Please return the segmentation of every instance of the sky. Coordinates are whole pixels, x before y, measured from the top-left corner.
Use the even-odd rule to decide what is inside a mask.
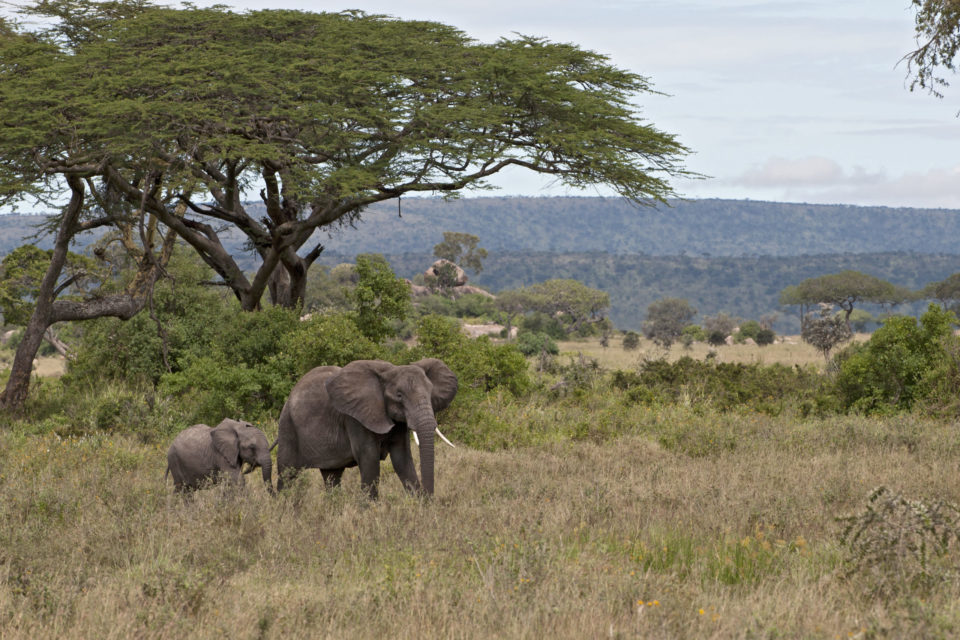
[[[960,208],[960,81],[941,100],[922,91],[910,92],[903,56],[915,47],[910,0],[493,0],[402,1],[362,0],[199,0],[196,5],[226,4],[238,10],[274,8],[326,11],[353,9],[411,19],[429,19],[455,26],[482,43],[521,33],[574,44],[607,55],[614,65],[648,77],[662,95],[639,95],[636,105],[643,119],[674,135],[694,152],[686,161],[687,168],[709,178],[672,181],[677,192],[688,198],[729,198],[817,203]],[[545,177],[518,169],[494,179],[501,195],[613,195],[600,187],[576,192]]]

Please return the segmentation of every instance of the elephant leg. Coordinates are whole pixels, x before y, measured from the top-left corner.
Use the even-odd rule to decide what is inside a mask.
[[[403,486],[409,492],[415,494],[421,492],[421,484],[412,457],[410,445],[410,438],[405,428],[399,438],[395,437],[389,445],[389,454],[392,465]]]
[[[277,491],[282,491],[285,485],[293,483],[299,475],[303,468],[290,466],[288,467],[283,467],[278,465],[277,482]]]
[[[342,476],[345,469],[341,468],[339,469],[321,469],[321,473],[326,487],[329,489],[335,488],[341,484]]]
[[[367,493],[370,498],[374,500],[378,498],[378,488],[380,468],[380,459],[378,455],[364,456],[358,463],[361,479],[361,488]]]

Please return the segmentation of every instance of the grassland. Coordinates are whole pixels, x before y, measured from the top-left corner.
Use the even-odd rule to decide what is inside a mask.
[[[597,387],[589,394],[551,399],[539,392],[519,401],[491,395],[478,409],[520,446],[438,450],[436,495],[431,501],[408,497],[385,461],[380,501],[371,504],[360,495],[356,470],[348,470],[341,489],[326,493],[317,474],[308,472],[289,494],[273,499],[253,480],[241,497],[214,488],[182,501],[163,480],[165,444],[103,433],[71,438],[6,429],[0,438],[0,638],[321,638],[332,637],[461,638],[951,638],[960,633],[960,588],[956,548],[929,561],[919,581],[908,548],[891,548],[889,561],[858,570],[841,542],[840,516],[863,510],[868,492],[879,484],[928,505],[942,499],[960,503],[960,434],[955,425],[906,415],[884,419],[849,417],[813,419],[716,412],[697,407],[632,405],[616,391]],[[465,435],[456,412],[440,420],[444,430],[462,442]],[[276,425],[262,425],[271,437]]]
[[[607,347],[603,347],[598,338],[558,342],[562,359],[581,353],[597,360],[604,368],[630,370],[643,360],[664,358],[673,361],[685,356],[700,360],[711,354],[716,362],[737,362],[749,364],[767,364],[778,363],[803,366],[812,365],[820,369],[824,368],[825,360],[822,354],[797,336],[783,336],[774,344],[763,346],[744,344],[712,346],[704,342],[696,342],[687,348],[678,343],[666,350],[645,338],[641,338],[639,349],[626,351],[622,348],[620,335],[611,338]],[[854,341],[867,341],[869,334],[855,334]]]

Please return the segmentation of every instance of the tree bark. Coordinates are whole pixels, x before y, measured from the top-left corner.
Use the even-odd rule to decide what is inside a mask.
[[[83,229],[78,220],[84,200],[84,185],[79,178],[68,176],[67,180],[72,192],[72,197],[59,226],[52,257],[37,295],[35,307],[16,353],[7,385],[0,397],[0,408],[13,412],[20,411],[28,394],[33,361],[49,327],[58,322],[77,321],[109,316],[127,320],[141,311],[146,305],[155,283],[172,253],[177,235],[169,228],[163,241],[159,257],[154,255],[149,247],[144,247],[137,274],[125,292],[81,301],[56,301],[57,283],[67,258],[70,243],[74,235]]]
[[[75,232],[83,204],[85,191],[83,181],[75,176],[67,176],[67,181],[72,193],[70,201],[64,213],[59,227],[51,260],[40,286],[33,312],[24,332],[23,338],[17,349],[8,382],[4,391],[0,397],[0,406],[7,410],[18,410],[23,406],[28,393],[33,361],[42,342],[45,331],[52,324],[51,319],[54,299],[57,283],[67,258],[70,242]]]

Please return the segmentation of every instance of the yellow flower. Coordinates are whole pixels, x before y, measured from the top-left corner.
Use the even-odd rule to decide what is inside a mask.
[[[701,616],[705,614],[705,610],[702,608],[701,607],[698,611],[699,615],[701,615]]]

